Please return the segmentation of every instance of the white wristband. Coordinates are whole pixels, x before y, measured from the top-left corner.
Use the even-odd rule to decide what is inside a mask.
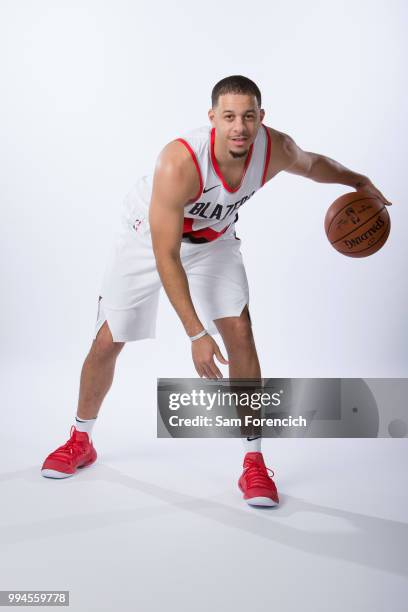
[[[190,337],[189,337],[191,341],[193,341],[199,339],[205,335],[209,333],[208,332],[205,328],[204,330],[197,334],[197,335]]]

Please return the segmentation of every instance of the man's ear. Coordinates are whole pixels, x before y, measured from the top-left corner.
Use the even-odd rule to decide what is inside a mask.
[[[208,116],[212,126],[214,127],[214,121],[215,113],[213,109],[211,108],[208,112]]]
[[[265,116],[265,112],[264,109],[260,109],[260,116],[261,122],[262,122]]]

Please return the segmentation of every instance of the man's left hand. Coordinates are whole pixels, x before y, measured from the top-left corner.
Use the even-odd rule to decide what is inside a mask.
[[[386,205],[391,207],[392,203],[386,199],[384,195],[377,189],[369,179],[365,179],[365,181],[360,184],[356,187],[356,191],[367,192],[374,195],[380,199]]]

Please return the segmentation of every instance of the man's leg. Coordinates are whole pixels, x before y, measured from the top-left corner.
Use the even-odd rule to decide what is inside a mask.
[[[112,334],[106,321],[105,321],[98,333],[84,362],[81,373],[78,405],[77,414],[78,418],[84,420],[95,419],[97,416],[103,401],[112,384],[116,362],[117,358],[125,343],[121,342],[113,342]]]
[[[228,354],[229,366],[229,378],[261,378],[261,372],[251,325],[248,306],[246,305],[239,317],[227,317],[215,320],[214,322],[221,335]]]
[[[104,398],[109,390],[113,380],[116,360],[125,343],[121,342],[114,342],[108,325],[105,320],[99,331],[84,362],[81,373],[78,407],[74,426],[71,430],[71,436],[66,444],[52,452],[46,459],[42,467],[42,476],[54,478],[63,478],[73,475],[79,467],[84,467],[96,461],[96,452],[93,446],[91,437],[92,429]]]
[[[244,378],[257,379],[261,385],[261,370],[254,340],[248,306],[246,305],[239,317],[225,317],[214,321],[221,335],[228,354],[230,378]],[[279,503],[278,495],[274,483],[268,474],[261,451],[261,439],[258,435],[251,438],[247,438],[243,440],[246,452],[244,459],[244,471],[239,481],[239,486],[244,494],[244,499],[251,505],[273,506]]]
[[[241,378],[249,378],[259,382],[257,384],[261,385],[261,370],[254,340],[248,306],[246,305],[239,317],[228,317],[216,320],[215,323],[223,339],[228,354],[229,366],[229,377],[238,379]],[[261,437],[254,435],[243,439],[244,447],[246,452],[261,452]]]

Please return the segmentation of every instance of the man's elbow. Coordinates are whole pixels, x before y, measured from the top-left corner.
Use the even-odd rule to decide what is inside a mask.
[[[316,180],[316,168],[321,160],[321,156],[317,154],[310,152],[302,151],[299,159],[297,163],[301,171],[298,173],[308,179]]]
[[[313,179],[314,177],[314,173],[316,166],[319,161],[320,157],[318,154],[307,152],[306,171],[305,177]]]

